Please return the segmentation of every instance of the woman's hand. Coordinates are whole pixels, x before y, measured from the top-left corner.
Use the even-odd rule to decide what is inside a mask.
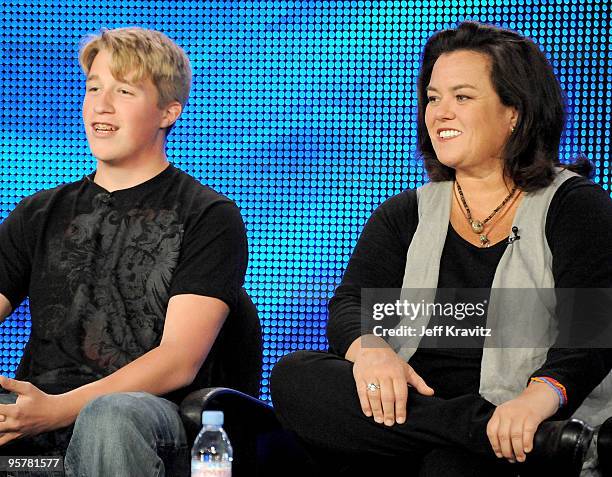
[[[495,454],[500,458],[504,457],[511,462],[524,462],[527,454],[533,449],[533,439],[536,431],[541,422],[555,414],[559,406],[559,399],[554,390],[544,383],[532,382],[519,396],[498,406],[489,421],[487,427],[487,434]]]
[[[401,424],[405,422],[408,396],[408,385],[413,386],[420,394],[431,395],[435,392],[426,384],[424,380],[381,339],[372,335],[367,335],[359,338],[352,343],[346,354],[346,359],[354,363],[353,373],[361,406],[365,415],[369,417],[373,415],[376,422],[391,426],[395,423]],[[378,385],[379,389],[368,389],[369,384]]]

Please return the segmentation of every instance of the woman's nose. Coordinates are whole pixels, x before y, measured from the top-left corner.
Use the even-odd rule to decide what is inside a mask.
[[[435,118],[440,120],[447,119],[452,119],[455,117],[455,113],[453,103],[450,99],[441,99],[437,105],[435,111]]]

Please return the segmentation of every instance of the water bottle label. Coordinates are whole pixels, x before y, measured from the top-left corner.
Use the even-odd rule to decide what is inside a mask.
[[[192,461],[191,468],[191,477],[231,477],[231,462],[216,463],[195,461]]]

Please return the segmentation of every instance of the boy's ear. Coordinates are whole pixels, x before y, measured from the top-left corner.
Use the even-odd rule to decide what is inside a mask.
[[[163,107],[164,113],[162,120],[162,123],[160,124],[160,128],[167,128],[174,124],[179,117],[182,112],[182,106],[178,101],[174,101]]]

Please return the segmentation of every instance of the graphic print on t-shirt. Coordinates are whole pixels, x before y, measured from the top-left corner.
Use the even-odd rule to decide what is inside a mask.
[[[73,359],[74,364],[86,364],[94,374],[105,375],[113,372],[156,346],[161,338],[172,274],[178,263],[183,232],[183,227],[175,210],[162,210],[141,209],[117,210],[105,200],[106,194],[97,194],[93,201],[94,209],[90,212],[77,215],[66,229],[60,246],[49,252],[48,270],[59,270],[64,275],[73,303],[47,307],[49,322],[44,329],[54,336],[47,336],[64,353]],[[41,378],[45,381],[52,380],[57,369],[50,367],[47,376]],[[53,331],[62,329],[66,330],[60,341]]]

